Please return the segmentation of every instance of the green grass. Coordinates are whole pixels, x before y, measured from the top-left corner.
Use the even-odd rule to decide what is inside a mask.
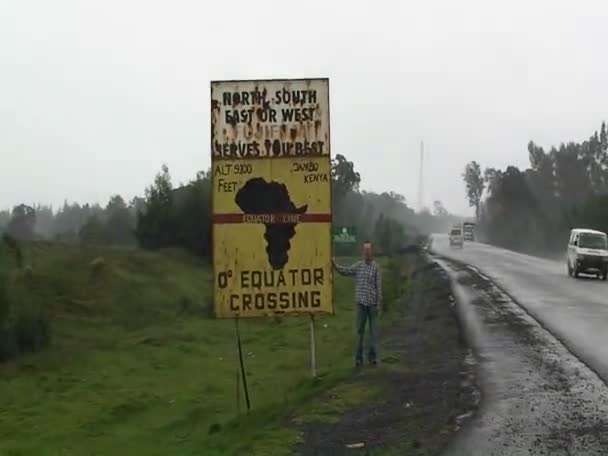
[[[379,387],[361,383],[353,382],[345,382],[337,385],[323,395],[325,397],[315,399],[307,403],[297,415],[293,418],[292,422],[298,425],[312,423],[317,423],[332,424],[337,423],[344,412],[353,407],[369,401],[373,401],[381,397],[383,392]]]
[[[335,284],[336,316],[317,318],[318,380],[310,379],[308,318],[297,317],[241,321],[241,332],[253,412],[246,414],[243,393],[238,415],[236,396],[237,365],[234,322],[209,319],[211,276],[209,266],[179,252],[150,253],[135,250],[82,248],[40,243],[27,247],[25,258],[32,268],[31,278],[16,274],[9,285],[11,296],[43,307],[51,317],[52,341],[49,349],[0,366],[0,454],[13,456],[130,455],[286,455],[300,436],[286,418],[308,401],[340,383],[351,373],[353,332],[352,281],[337,276]],[[333,412],[365,397],[345,392],[345,399],[333,405]],[[324,409],[309,412],[331,415],[332,411]]]

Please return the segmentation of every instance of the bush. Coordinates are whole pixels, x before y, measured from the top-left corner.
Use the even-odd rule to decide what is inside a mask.
[[[31,279],[33,276],[33,269],[31,265],[27,265],[23,268],[23,272],[26,279]]]
[[[47,346],[50,341],[50,326],[48,320],[37,316],[21,316],[15,326],[14,336],[17,342],[19,353],[32,352],[38,351]]]
[[[14,305],[9,300],[7,295],[3,292],[0,296],[0,361],[5,361],[14,358],[23,353],[34,352],[40,350],[49,344],[51,337],[51,330],[49,320],[41,315],[36,315],[32,312]]]
[[[14,358],[21,354],[38,351],[46,347],[50,342],[50,323],[47,319],[40,316],[26,315],[17,315],[15,321],[3,321],[0,330],[0,362],[9,360]]]
[[[41,313],[37,307],[20,301],[8,291],[11,280],[11,269],[14,269],[15,264],[5,260],[10,259],[0,251],[0,362],[14,358],[23,353],[38,351],[48,345],[50,341],[50,321]],[[21,250],[18,244],[11,239],[5,237],[4,242],[15,254],[15,263],[22,261],[20,254]],[[30,278],[33,272],[30,265],[23,267],[23,274],[26,278]]]
[[[387,310],[389,306],[404,295],[407,284],[407,280],[402,271],[403,261],[400,257],[391,257],[388,262],[387,268],[383,272],[383,305],[385,310]]]
[[[14,332],[14,328],[2,328],[0,331],[0,362],[6,361],[15,357],[19,352],[17,341]]]
[[[23,263],[23,253],[20,245],[18,241],[12,236],[5,232],[2,237],[3,242],[6,244],[13,253],[17,267],[22,267]]]
[[[106,265],[104,258],[100,257],[96,257],[90,264],[92,274],[95,275],[99,274],[105,267]]]
[[[189,297],[185,296],[183,296],[178,299],[177,311],[177,315],[179,316],[189,314],[191,314],[194,306],[192,301]]]
[[[202,304],[202,314],[204,318],[208,318],[211,319],[215,318],[215,311],[213,303],[211,300],[205,300]]]
[[[14,358],[23,353],[39,351],[48,345],[50,341],[50,323],[48,319],[41,315],[36,315],[36,312],[23,306],[17,305],[9,299],[5,289],[0,292],[0,362]]]

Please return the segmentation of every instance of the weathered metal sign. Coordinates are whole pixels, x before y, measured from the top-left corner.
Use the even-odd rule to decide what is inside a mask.
[[[329,79],[290,80],[219,81],[211,83],[211,138],[213,190],[214,291],[215,313],[218,318],[267,316],[279,313],[333,313],[331,263],[331,178],[329,116]]]

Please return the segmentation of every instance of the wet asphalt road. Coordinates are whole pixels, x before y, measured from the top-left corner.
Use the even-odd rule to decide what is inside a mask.
[[[459,316],[469,343],[474,349],[477,377],[474,381],[482,391],[482,400],[473,418],[459,417],[466,423],[446,452],[446,456],[469,455],[608,455],[608,388],[605,383],[489,279],[472,268],[460,263],[437,259],[438,263],[450,276],[458,307]]]
[[[562,342],[573,353],[595,371],[604,381],[608,383],[608,283],[592,278],[573,279],[567,275],[565,258],[562,262],[546,260],[476,243],[465,243],[463,250],[450,248],[446,235],[434,235],[432,243],[432,250],[445,257],[454,259],[474,266],[504,290],[531,315]]]

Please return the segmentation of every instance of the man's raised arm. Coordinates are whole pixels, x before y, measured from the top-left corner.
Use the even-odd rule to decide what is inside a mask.
[[[353,264],[349,266],[338,265],[332,257],[332,264],[335,270],[340,274],[346,276],[353,276],[356,274],[356,270],[359,263],[359,262]]]

